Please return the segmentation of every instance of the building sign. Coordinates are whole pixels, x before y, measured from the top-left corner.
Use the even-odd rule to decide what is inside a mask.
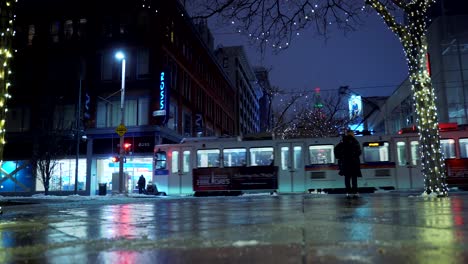
[[[156,110],[153,111],[153,116],[161,119],[161,124],[165,124],[167,122],[169,114],[169,76],[168,72],[164,71],[163,70],[159,76],[159,92],[157,96],[157,101]]]
[[[34,177],[33,179],[32,174],[32,167],[29,161],[5,161],[1,164],[2,176],[0,182],[0,192],[29,192],[33,190]]]
[[[195,117],[195,128],[197,133],[203,133],[204,129],[203,118],[202,114],[196,114]]]
[[[158,103],[159,101],[158,107],[159,109],[153,112],[153,116],[165,116],[166,114],[166,104],[167,94],[165,72],[161,72],[160,76],[159,93],[159,98]]]

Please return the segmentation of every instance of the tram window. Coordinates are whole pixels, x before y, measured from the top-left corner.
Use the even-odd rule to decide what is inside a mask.
[[[399,166],[403,166],[407,165],[406,147],[406,143],[404,142],[397,142],[397,154],[398,164]]]
[[[441,139],[440,142],[440,149],[442,150],[442,154],[445,159],[451,159],[456,157],[455,152],[455,140],[453,139]]]
[[[334,163],[335,161],[335,156],[334,158],[333,150],[334,146],[332,145],[316,145],[312,146],[309,146],[309,159],[310,157],[309,163],[312,164],[327,164]]]
[[[459,138],[460,150],[460,154],[461,158],[468,158],[468,138],[461,138],[460,140]]]
[[[211,149],[207,150],[197,150],[197,166],[198,168],[211,167],[219,167],[220,151],[219,149]]]
[[[271,165],[273,162],[273,147],[264,147],[260,148],[250,148],[250,158],[251,166],[262,166]]]
[[[411,148],[411,165],[416,165],[420,164],[419,146],[419,142],[417,141],[412,141],[410,142]]]
[[[189,172],[190,166],[190,151],[186,150],[183,153],[183,158],[182,171],[185,173]]]
[[[302,147],[298,146],[294,146],[293,151],[294,169],[299,169],[302,165],[302,161],[301,163],[302,157]]]
[[[281,170],[286,170],[288,169],[289,153],[289,147],[281,147],[281,165],[280,163]]]
[[[167,159],[166,156],[166,152],[164,151],[159,151],[155,153],[155,169],[166,169],[166,163]]]
[[[178,160],[179,158],[179,151],[172,151],[171,166],[171,172],[174,173],[178,172],[179,168]]]
[[[223,161],[224,167],[246,166],[246,149],[244,148],[239,148],[235,149],[224,149],[223,152]]]
[[[363,148],[363,158],[364,162],[376,162],[389,161],[389,146],[388,142],[383,142],[383,144],[377,144],[377,147],[372,144],[365,144]]]

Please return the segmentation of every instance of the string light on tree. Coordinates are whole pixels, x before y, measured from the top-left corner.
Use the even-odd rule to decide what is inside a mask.
[[[8,111],[6,101],[11,98],[9,91],[11,87],[10,79],[12,74],[10,67],[13,56],[12,43],[16,33],[14,29],[14,20],[15,22],[14,8],[19,0],[15,0],[7,1],[9,0],[0,2],[0,66],[0,137],[0,167],[3,160],[3,154],[5,142],[5,131],[6,115]]]

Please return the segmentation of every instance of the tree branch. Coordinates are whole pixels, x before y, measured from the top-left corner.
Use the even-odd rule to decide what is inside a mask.
[[[394,16],[388,11],[387,7],[378,0],[365,0],[366,4],[370,5],[383,19],[384,21],[391,30],[401,38],[403,38],[406,33],[406,30],[403,25],[402,25],[397,22],[396,21]]]

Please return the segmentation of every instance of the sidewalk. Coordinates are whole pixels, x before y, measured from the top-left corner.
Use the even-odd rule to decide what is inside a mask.
[[[235,197],[172,197],[151,199],[101,197],[85,199],[81,197],[70,197],[62,199],[43,199],[39,204],[7,207],[0,226],[0,262],[81,263],[294,263],[468,263],[468,192],[451,192],[449,198],[422,197],[412,192],[383,192],[372,194],[363,194],[359,199],[348,199],[339,194],[250,195]],[[35,197],[29,200],[42,200]]]

